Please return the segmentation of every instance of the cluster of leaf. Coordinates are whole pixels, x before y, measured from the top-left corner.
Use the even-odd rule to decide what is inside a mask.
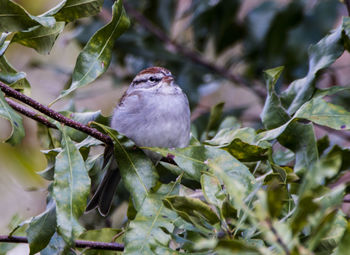
[[[48,180],[53,181],[49,188],[47,208],[45,212],[23,223],[26,229],[31,255],[41,251],[42,254],[65,253],[74,244],[74,240],[84,231],[78,219],[84,212],[90,188],[90,178],[88,174],[91,169],[98,169],[101,159],[98,154],[88,158],[90,147],[100,145],[100,141],[95,140],[83,133],[56,123],[59,133],[40,126],[40,139],[45,149],[43,152],[47,159],[48,167],[40,174]],[[5,54],[10,44],[18,43],[31,48],[42,54],[49,54],[57,38],[67,24],[82,18],[99,14],[104,0],[64,0],[47,12],[37,16],[32,15],[15,2],[8,0],[0,0],[0,81],[25,94],[30,96],[30,86],[25,73],[16,71],[6,59]],[[55,101],[71,93],[76,89],[92,82],[106,71],[111,61],[114,42],[129,27],[129,20],[122,5],[122,1],[118,0],[112,6],[113,16],[108,24],[104,26],[94,33],[79,55],[72,76],[70,86]],[[5,100],[4,94],[0,90],[0,116],[9,120],[12,127],[11,136],[5,141],[13,145],[18,145],[22,140],[25,134],[21,116],[12,109]],[[61,113],[83,124],[93,120],[106,124],[107,120],[101,116],[99,112],[77,113],[63,112]]]
[[[103,155],[93,150],[102,143],[80,132],[57,123],[58,131],[40,125],[40,138],[43,142],[48,163],[48,168],[39,174],[51,181],[46,211],[24,223],[30,247],[30,254],[74,254],[74,240],[81,239],[112,242],[116,240],[125,244],[125,254],[339,254],[347,254],[350,242],[350,226],[346,217],[339,208],[347,191],[345,184],[334,185],[350,166],[348,149],[330,145],[326,137],[317,141],[314,130],[314,123],[338,130],[348,130],[350,126],[350,113],[340,106],[328,102],[323,98],[348,89],[344,87],[333,87],[322,90],[315,86],[319,73],[333,63],[348,47],[350,40],[350,19],[345,17],[338,28],[310,48],[308,71],[306,76],[293,82],[281,93],[276,93],[275,86],[282,71],[282,67],[266,70],[265,77],[268,93],[261,119],[265,130],[258,130],[241,126],[235,117],[229,116],[221,121],[222,103],[214,107],[204,133],[198,133],[194,127],[190,146],[181,149],[147,148],[175,161],[177,165],[161,162],[155,166],[144,154],[141,149],[135,149],[132,143],[107,126],[107,120],[97,112],[82,113],[64,112],[64,114],[84,124],[94,121],[94,126],[109,135],[114,140],[114,153],[120,169],[123,184],[130,195],[127,219],[123,230],[107,228],[85,231],[82,223],[87,215],[83,216],[90,189],[91,179],[96,180],[102,170]],[[3,54],[11,42],[19,42],[42,53],[50,50],[55,39],[65,24],[79,18],[96,14],[101,6],[103,1],[64,1],[52,10],[40,16],[32,16],[12,1],[0,0],[0,30],[2,34],[0,44],[1,81],[25,93],[29,93],[29,85],[23,73],[16,72],[10,65]],[[70,88],[62,92],[60,98],[93,81],[105,71],[110,63],[115,39],[125,31],[129,24],[120,0],[113,5],[113,17],[111,22],[93,34],[80,54],[73,72]],[[10,120],[14,130],[8,142],[17,145],[24,135],[20,116],[14,112],[0,92],[0,115]],[[193,1],[198,11],[193,17],[194,22],[210,22],[211,12],[219,11],[224,1],[214,1],[214,7],[207,1]],[[214,34],[221,51],[236,39],[223,37],[229,28],[222,26],[223,31],[212,31],[210,26],[203,26],[205,31],[197,30],[196,43],[200,49],[206,33]],[[169,15],[160,12],[154,18],[167,19]],[[230,8],[237,10],[239,4],[232,0]],[[170,1],[155,1],[166,6]],[[166,181],[163,173],[172,173]],[[129,37],[134,44],[138,41]],[[169,23],[161,22],[169,27]]]
[[[25,73],[16,71],[7,60],[5,56],[5,52],[11,43],[18,43],[31,48],[42,54],[48,54],[51,50],[57,37],[68,23],[81,18],[98,14],[103,4],[103,0],[82,1],[68,0],[63,1],[55,7],[42,15],[36,16],[30,15],[27,11],[17,4],[9,0],[2,0],[0,3],[0,53],[0,81],[25,94],[30,95],[30,86]],[[94,33],[79,55],[72,75],[71,82],[68,89],[63,91],[60,95],[54,102],[69,94],[78,88],[86,85],[92,82],[107,70],[111,60],[114,41],[129,27],[129,20],[126,15],[121,1],[117,1],[112,7],[113,17],[109,23]],[[12,133],[10,137],[7,141],[14,145],[19,143],[24,136],[24,132],[21,117],[12,110],[8,105],[4,99],[1,92],[0,97],[1,109],[0,116],[9,120],[12,126]]]
[[[307,76],[293,82],[286,90],[277,95],[275,85],[282,71],[281,67],[270,69],[265,72],[268,94],[261,117],[265,129],[258,132],[251,128],[241,127],[231,115],[220,122],[218,116],[222,110],[221,104],[213,108],[206,131],[200,142],[195,132],[189,147],[178,149],[152,148],[143,148],[159,153],[165,157],[171,155],[177,165],[161,162],[156,168],[138,151],[129,150],[122,146],[117,133],[107,127],[98,124],[115,142],[115,156],[120,165],[122,179],[131,195],[124,241],[126,254],[230,254],[234,253],[245,254],[348,254],[350,229],[347,218],[340,209],[346,190],[346,184],[333,185],[350,166],[348,160],[349,150],[330,145],[326,137],[317,142],[314,131],[314,123],[338,130],[348,130],[350,123],[350,113],[342,107],[325,101],[324,97],[349,89],[345,87],[333,87],[323,90],[316,88],[315,81],[319,73],[333,63],[344,51],[349,41],[350,18],[345,18],[338,28],[310,48],[309,53],[309,70]],[[178,178],[166,184],[160,181],[157,170],[163,166]],[[192,180],[190,184],[184,180]]]
[[[307,73],[307,52],[309,45],[318,41],[333,27],[337,19],[337,12],[341,4],[336,0],[315,1],[312,5],[307,1],[290,1],[286,4],[282,4],[278,1],[261,1],[257,4],[249,3],[249,1],[233,0],[227,1],[197,0],[191,1],[191,6],[183,12],[178,13],[176,1],[170,0],[156,0],[152,1],[128,1],[127,3],[151,21],[173,40],[205,56],[213,62],[217,62],[228,70],[237,69],[244,63],[245,68],[244,73],[247,79],[255,79],[261,76],[263,70],[282,65],[286,67],[283,79],[289,82]],[[177,52],[171,51],[164,42],[155,36],[141,24],[133,22],[131,27],[116,43],[115,51],[116,55],[115,59],[118,64],[125,66],[134,73],[150,65],[157,65],[164,66],[176,74],[178,83],[182,85],[189,97],[190,103],[195,104],[198,100],[198,87],[215,81],[219,82],[223,78],[203,66],[191,61]],[[91,33],[97,29],[96,22],[84,27],[78,38],[83,44],[87,42]],[[174,21],[181,19],[186,23],[176,31]],[[242,6],[249,10],[242,18]],[[236,47],[243,50],[231,52]],[[112,0],[105,3],[110,4]],[[126,77],[129,81],[130,77]]]

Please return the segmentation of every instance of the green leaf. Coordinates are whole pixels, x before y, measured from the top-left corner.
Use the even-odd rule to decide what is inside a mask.
[[[63,255],[61,254],[70,255],[75,255],[75,254],[71,249],[65,242],[63,238],[56,232],[55,232],[53,236],[52,236],[48,245],[45,249],[40,252],[40,255]]]
[[[343,17],[342,28],[343,28],[343,32],[344,46],[347,51],[349,51],[350,47],[350,18],[348,17]]]
[[[1,45],[0,46],[0,57],[4,55],[5,52],[10,44],[10,41],[6,41]]]
[[[73,72],[70,88],[61,92],[60,96],[56,99],[51,104],[66,96],[80,87],[87,85],[93,81],[106,71],[110,63],[112,55],[112,50],[116,39],[128,29],[130,22],[123,7],[121,0],[117,0],[113,6],[113,17],[110,23],[109,23],[94,34],[79,55]]]
[[[89,148],[93,146],[103,145],[102,144],[104,143],[99,140],[97,140],[97,139],[90,136],[87,136],[84,140],[79,143],[76,144],[77,147],[80,151],[83,148]]]
[[[121,144],[116,143],[115,148],[115,153],[119,168],[121,172],[121,176],[125,186],[132,196],[134,205],[136,210],[138,210],[142,204],[149,191],[156,183],[158,179],[158,175],[156,170],[153,164],[149,158],[140,150],[130,151],[126,151]]]
[[[341,155],[339,154],[332,154],[322,159],[321,159],[307,172],[299,189],[299,195],[301,196],[308,191],[319,187],[325,185],[325,182],[326,178],[330,178],[337,174],[340,169],[342,161]]]
[[[320,91],[320,93],[316,94],[314,98],[303,104],[295,114],[293,118],[281,126],[274,129],[263,132],[258,135],[258,139],[263,140],[271,140],[279,137],[279,142],[284,146],[292,150],[296,155],[296,161],[294,169],[296,173],[302,169],[310,169],[317,160],[318,156],[317,146],[314,132],[312,124],[304,124],[294,121],[301,118],[309,120],[321,125],[329,126],[329,127],[340,130],[344,129],[348,129],[350,123],[349,122],[350,113],[345,110],[341,107],[328,103],[320,97],[333,94],[342,90],[337,87],[336,89]]]
[[[37,132],[37,136],[39,140],[41,147],[41,148],[51,150],[49,149],[57,148],[61,146],[60,142],[61,138],[60,132],[57,130],[50,128],[49,129],[46,125],[39,123],[37,123],[37,128],[38,128]]]
[[[308,243],[308,248],[312,251],[316,249],[319,244],[320,241],[325,237],[332,227],[333,224],[336,218],[338,210],[334,209],[324,215],[321,220],[318,221],[318,225],[317,226],[313,231],[310,236],[310,239]]]
[[[320,241],[320,242],[316,249],[321,246],[324,251],[324,247],[330,247],[331,252],[335,253],[334,252],[335,248],[339,245],[341,239],[347,227],[347,220],[345,219],[345,215],[339,210],[337,210],[337,213],[329,231],[327,231],[326,235],[324,235]],[[319,222],[318,220],[317,223]]]
[[[296,173],[297,172],[303,169],[307,169],[311,167],[315,162],[318,158],[318,154],[316,140],[315,135],[312,124],[307,124],[299,123],[293,118],[281,126],[267,131],[261,132],[257,137],[259,141],[272,140],[277,138],[280,143],[295,153],[296,161],[294,169]]]
[[[220,124],[218,128],[218,130],[225,129],[225,128],[229,128],[233,130],[241,128],[241,124],[239,120],[236,117],[232,116],[228,116],[224,118],[224,119]]]
[[[277,139],[287,128],[291,123],[295,122],[295,119],[290,119],[289,121],[279,127],[275,128],[270,130],[264,131],[258,134],[257,139],[259,141],[265,141]]]
[[[230,196],[230,200],[236,209],[244,207],[243,202],[246,197],[253,189],[256,183],[255,179],[246,166],[225,151],[217,149],[217,150],[210,149],[210,158],[206,162],[210,172],[216,176],[217,176],[220,181],[224,183],[226,191]]]
[[[65,0],[43,15],[48,16],[55,16],[56,21],[60,21],[71,22],[78,19],[85,17],[93,16],[99,13],[102,6],[104,0]]]
[[[226,196],[225,195],[222,189],[220,181],[214,176],[213,176],[208,173],[206,173],[201,176],[201,185],[203,192],[203,194],[207,202],[216,206],[221,209],[222,206]]]
[[[286,186],[282,183],[275,179],[273,179],[269,184],[267,187],[267,200],[269,212],[272,218],[277,218],[281,213],[283,207],[283,203],[288,197],[287,198],[287,193]]]
[[[183,174],[184,174],[184,177],[188,179],[191,179],[191,177],[186,175],[183,170],[179,167],[177,165],[161,161],[160,161],[157,166],[160,165],[166,169],[167,170],[168,170],[176,176]],[[161,176],[161,173],[160,174]]]
[[[16,33],[10,42],[16,42],[25,46],[35,49],[38,53],[43,54],[49,54],[59,34],[63,31],[65,24],[64,22],[56,22],[54,26],[50,27],[39,26],[29,30],[30,31],[25,31]]]
[[[146,147],[142,147],[142,148],[159,153],[164,157],[171,155],[175,157],[173,159],[177,164],[185,173],[185,177],[193,180],[200,181],[201,171],[205,171],[208,168],[204,161],[208,159],[209,155],[207,155],[207,149],[203,146],[189,146],[191,147],[171,149],[166,148]]]
[[[285,110],[282,105],[279,97],[275,91],[275,85],[282,72],[285,67],[277,67],[277,68],[266,70],[264,74],[267,86],[268,93],[263,110],[260,116],[264,125],[268,129],[272,129],[277,127],[288,121],[290,117]]]
[[[350,112],[346,111],[343,107],[332,104],[327,102],[321,98],[317,97],[312,99],[303,105],[298,111],[295,116],[297,118],[302,118],[307,119],[317,124],[329,127],[338,130],[350,130]]]
[[[45,248],[49,243],[51,238],[54,234],[56,230],[56,209],[55,204],[52,200],[47,206],[47,209],[41,214],[32,218],[26,231],[30,249],[30,255],[35,254]]]
[[[342,33],[343,27],[342,23],[337,29],[319,41],[316,45],[312,45],[309,49],[309,69],[307,74],[305,77],[295,81],[282,93],[282,102],[286,108],[288,106],[288,113],[292,114],[298,110],[300,106],[310,99],[315,91],[315,80],[319,72],[324,69],[331,65],[336,59],[340,57],[344,50],[342,43]]]
[[[19,5],[9,0],[0,0],[0,32],[12,32],[25,30],[38,25],[49,26],[53,26],[55,23],[55,19],[52,17],[39,17],[31,15],[24,9]]]
[[[21,116],[14,111],[7,103],[5,99],[2,91],[0,91],[0,117],[7,119],[10,122],[12,129],[10,136],[6,139],[6,142],[12,145],[16,145],[20,143],[25,135],[25,131],[23,125]]]
[[[219,255],[228,254],[232,254],[251,255],[260,254],[257,248],[247,243],[243,240],[220,240],[217,245],[215,249],[215,250]]]
[[[64,127],[60,128],[62,135],[62,151],[58,154],[56,158],[54,178],[53,189],[53,196],[56,202],[57,222],[58,232],[69,245],[72,246],[74,239],[80,235],[83,231],[83,227],[79,224],[78,219],[84,212],[89,192],[90,192],[90,179],[83,159],[78,149],[68,136]]]
[[[90,230],[85,232],[79,236],[79,239],[83,240],[112,243],[117,241],[118,239],[122,239],[123,235],[122,234],[122,230],[118,229],[106,228],[101,228],[103,229],[94,230]],[[115,255],[116,253],[115,251],[99,250],[97,253],[97,251],[93,249],[88,249],[90,250],[84,250],[83,254],[88,255]],[[117,235],[121,236],[115,240],[114,240]]]
[[[250,128],[242,128],[234,130],[228,129],[222,129],[210,140],[205,141],[206,144],[214,145],[218,147],[227,151],[236,158],[241,161],[247,162],[248,161],[256,161],[268,158],[267,157],[268,151],[267,143],[265,141],[264,146],[257,144],[256,138],[257,136],[254,129]]]
[[[343,171],[349,169],[350,165],[350,149],[346,148],[341,148],[340,146],[336,145],[334,145],[329,153],[329,155],[336,154],[340,154],[342,158],[342,162],[341,169],[339,169]]]
[[[182,252],[175,250],[172,249],[167,247],[159,246],[157,246],[152,250],[152,254],[161,255],[207,255],[211,254],[207,252]]]
[[[322,195],[319,199],[320,211],[325,212],[331,208],[338,208],[342,205],[345,193],[345,184],[340,184],[335,187],[329,188],[330,189],[327,188],[323,190]]]
[[[201,172],[210,171],[224,183],[232,198],[242,201],[245,196],[251,191],[255,183],[254,178],[247,167],[224,150],[209,146],[189,146],[191,147],[171,149],[160,148],[144,147],[149,150],[160,153],[163,156],[172,155],[174,160],[183,171],[194,180],[200,181]]]
[[[313,127],[312,123],[307,124],[299,123],[293,118],[281,126],[270,130],[259,133],[257,138],[259,141],[272,140],[278,138],[279,143],[294,152],[296,160],[294,167],[294,171],[296,172],[308,169],[310,169],[313,165],[318,159],[317,144]]]
[[[278,139],[279,143],[291,150],[295,153],[295,159],[294,172],[304,171],[312,168],[314,164],[318,159],[317,144],[314,129],[312,123],[306,124],[295,122],[288,122],[287,127],[282,134]]]
[[[11,230],[10,235],[9,233],[10,236],[14,234],[21,236],[25,235],[24,227],[27,222],[28,221],[24,221],[23,223],[23,220],[17,213],[13,215],[12,216],[9,220],[9,222],[6,227],[7,230]],[[14,243],[9,243],[1,242],[0,245],[0,255],[7,255],[9,250],[11,250],[18,245]]]
[[[346,87],[338,86],[333,86],[328,88],[322,89],[317,88],[315,93],[313,97],[314,98],[318,97],[322,97],[331,95],[335,94],[339,92],[345,91],[350,89],[350,88]]]
[[[299,199],[296,209],[290,221],[290,227],[292,231],[293,235],[295,235],[299,233],[308,223],[309,217],[313,215],[319,209],[319,205],[318,204],[314,202],[314,197],[310,195],[306,196],[303,196],[303,197]]]
[[[197,227],[201,227],[201,231],[209,227],[214,228],[210,225],[214,225],[220,222],[220,220],[218,217],[210,207],[199,199],[195,198],[180,196],[167,196],[163,201],[166,206],[174,211],[185,220]]]
[[[57,154],[61,152],[63,150],[60,148],[54,148],[56,149],[45,150],[41,150],[41,151],[44,155],[47,161],[47,167],[43,170],[39,172],[36,173],[39,174],[39,175],[47,180],[52,181],[54,180],[54,171],[56,160],[56,158]]]
[[[86,167],[88,171],[90,176],[101,172],[102,170],[103,172],[103,167],[104,155],[102,152],[101,154],[93,155],[88,157],[85,162],[86,163]]]
[[[286,148],[279,148],[278,150],[274,150],[272,156],[273,162],[274,162],[279,165],[288,165],[288,163],[295,159],[294,154],[293,152]]]
[[[77,112],[65,111],[59,112],[62,114],[67,117],[72,119],[82,124],[87,125],[89,124],[89,122],[95,121],[102,116],[100,110],[96,111],[88,112]],[[66,132],[69,137],[73,140],[77,142],[82,142],[85,138],[86,140],[88,136],[86,133],[82,132],[70,127],[66,127]],[[91,141],[90,139],[85,141],[85,142],[94,144],[98,141],[92,139]],[[85,147],[86,147],[90,146],[86,144]],[[82,145],[80,145],[79,148],[80,149]]]
[[[224,217],[226,221],[232,219],[230,218],[235,218],[237,214],[237,210],[233,207],[228,198],[228,196],[227,195],[223,203],[221,210]]]
[[[123,181],[126,188],[130,193],[132,197],[135,208],[138,211],[143,203],[145,197],[147,197],[151,188],[154,187],[157,182],[158,178],[158,174],[153,164],[149,158],[144,154],[142,150],[132,148],[128,149],[123,146],[121,142],[118,138],[118,132],[108,127],[98,123],[94,122],[94,124],[102,129],[113,139],[114,143],[114,149],[115,155],[121,175]]]
[[[349,251],[350,247],[350,223],[348,220],[347,225],[347,227],[343,235],[342,239],[341,239],[337,249],[335,255],[347,255]]]
[[[328,135],[324,135],[323,137],[317,140],[317,147],[319,155],[322,155],[325,150],[330,146],[330,141]]]
[[[1,33],[0,36],[0,56],[2,56],[4,54],[8,47],[10,43],[10,40],[5,41],[10,33]]]
[[[158,246],[168,246],[172,236],[168,233],[173,233],[174,227],[173,222],[177,217],[176,213],[170,210],[163,205],[162,199],[168,196],[179,194],[179,183],[182,178],[179,178],[175,183],[163,184],[159,187],[157,191],[151,192],[148,194],[143,203],[134,220],[131,221],[125,235],[125,247],[124,254],[153,254],[151,248]]]
[[[17,72],[8,62],[4,55],[0,57],[0,71],[1,69],[0,76],[0,81],[4,82],[10,86],[14,89],[18,90],[22,93],[29,96],[30,94],[30,85],[27,79],[26,78],[26,74],[23,72]]]
[[[224,102],[220,102],[211,108],[208,124],[206,130],[206,139],[209,139],[207,138],[212,137],[212,132],[215,132],[217,129],[219,125],[219,121],[221,117],[225,103]]]

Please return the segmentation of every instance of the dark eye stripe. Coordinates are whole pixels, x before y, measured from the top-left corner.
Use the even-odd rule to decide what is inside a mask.
[[[149,79],[151,82],[158,82],[162,79],[160,78],[159,78],[151,76]]]
[[[133,85],[137,85],[143,82],[147,82],[148,79],[144,79],[140,80],[137,80],[133,82]]]
[[[133,81],[133,84],[134,86],[139,84],[142,83],[146,83],[148,81],[154,82],[158,82],[163,78],[154,77],[152,76],[147,79],[142,79]]]

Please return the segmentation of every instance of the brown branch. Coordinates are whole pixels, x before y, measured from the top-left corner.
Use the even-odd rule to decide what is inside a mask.
[[[254,86],[244,78],[236,74],[234,74],[222,67],[214,64],[208,61],[203,58],[196,52],[177,43],[169,38],[160,28],[155,25],[141,13],[128,4],[124,2],[124,6],[128,14],[134,18],[138,23],[146,29],[153,34],[159,39],[165,43],[167,49],[174,52],[182,55],[189,59],[193,62],[198,64],[208,69],[213,72],[218,74],[235,83],[240,84],[247,88],[251,90],[261,98],[264,99],[266,96],[266,91],[262,88],[258,88]]]
[[[119,243],[95,242],[97,241],[76,240],[75,243],[75,247],[78,248],[87,248],[99,250],[106,250],[123,251],[124,249],[124,245]],[[0,242],[15,243],[28,243],[28,241],[27,237],[19,236],[14,236],[0,235]]]
[[[77,130],[81,131],[99,140],[100,140],[106,144],[113,144],[112,140],[109,136],[102,133],[95,129],[66,117],[63,115],[36,101],[29,97],[13,89],[0,81],[0,88],[7,96],[12,97],[28,105],[49,117]],[[31,114],[28,113],[29,118]]]
[[[90,135],[99,140],[103,142],[109,146],[113,146],[113,141],[109,136],[102,133],[95,129],[68,118],[57,112],[43,105],[29,97],[19,92],[0,82],[0,89],[8,96],[13,97],[22,102],[28,105],[50,117],[66,125]],[[50,122],[43,116],[39,115],[34,111],[6,97],[5,99],[10,106],[17,111],[28,117],[41,123],[51,128],[58,128]],[[176,165],[172,158],[163,157],[161,160],[168,163]]]
[[[44,116],[36,114],[38,113],[18,103],[11,99],[6,97],[5,99],[10,106],[17,111],[26,116],[47,126],[50,128],[52,128],[57,129],[57,128],[54,124],[47,120]]]
[[[279,235],[277,231],[272,224],[271,220],[269,219],[267,219],[266,222],[269,228],[275,237],[277,241],[277,242],[283,249],[285,253],[285,254],[289,255],[291,254],[287,246],[283,241]]]

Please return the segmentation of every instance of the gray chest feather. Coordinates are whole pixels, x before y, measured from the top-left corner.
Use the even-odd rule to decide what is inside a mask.
[[[190,134],[190,113],[187,98],[182,94],[173,95],[163,94],[157,94],[145,96],[140,94],[136,94],[131,96],[115,109],[112,121],[111,126],[134,141],[138,146],[161,147],[184,147],[188,145]]]

